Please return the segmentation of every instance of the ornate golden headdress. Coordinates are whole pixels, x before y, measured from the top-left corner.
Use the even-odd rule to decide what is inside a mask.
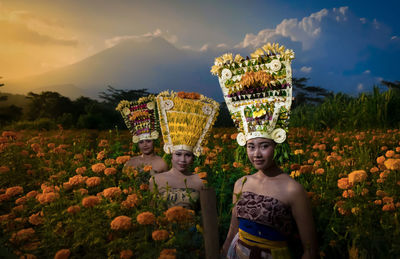
[[[164,150],[167,154],[177,150],[186,150],[194,153],[194,155],[199,156],[202,150],[202,144],[205,143],[218,114],[219,108],[219,104],[215,101],[200,94],[196,93],[174,92],[165,91],[160,93],[157,97],[157,103],[160,122],[164,143]]]
[[[247,140],[258,137],[262,137],[272,139],[277,143],[281,143],[285,141],[288,124],[289,113],[292,100],[292,79],[291,62],[294,58],[294,52],[278,44],[272,44],[268,43],[251,54],[251,58],[245,59],[237,54],[234,59],[232,53],[228,53],[216,58],[215,63],[211,70],[211,73],[218,76],[220,85],[222,89],[226,103],[236,127],[240,132],[237,137],[238,144],[242,146],[246,144]]]
[[[120,112],[128,128],[133,135],[132,139],[133,143],[137,143],[141,140],[149,139],[156,140],[159,136],[159,131],[158,119],[156,109],[155,95],[150,95],[146,97],[143,97],[136,101],[132,101],[122,100],[118,105],[116,109]]]

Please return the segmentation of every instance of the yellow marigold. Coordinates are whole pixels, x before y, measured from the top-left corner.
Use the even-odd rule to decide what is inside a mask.
[[[129,249],[125,250],[122,250],[120,253],[120,258],[123,259],[130,259],[133,255],[133,251]]]
[[[373,167],[370,169],[370,173],[375,173],[379,171],[380,170],[376,167]]]
[[[383,211],[393,211],[395,210],[395,206],[394,203],[391,203],[383,205],[382,210]]]
[[[146,172],[150,172],[152,170],[152,166],[150,165],[146,165],[143,167],[143,171]]]
[[[160,257],[159,255],[158,259],[175,259],[176,257],[176,249],[164,249],[160,252]]]
[[[400,159],[395,159],[389,158],[391,159],[387,159],[384,163],[385,167],[390,170],[400,170]]]
[[[75,170],[77,174],[82,174],[86,172],[87,168],[84,166],[85,167],[80,167]]]
[[[363,170],[357,170],[352,172],[348,175],[349,183],[352,184],[365,181],[367,177],[367,173]]]
[[[178,222],[190,220],[193,216],[193,213],[187,209],[180,206],[175,206],[170,208],[165,212],[164,212],[169,222]]]
[[[294,170],[296,171],[292,171],[290,175],[293,179],[294,178],[300,176],[300,171],[298,170]]]
[[[383,164],[386,158],[383,156],[379,156],[381,157],[378,157],[376,161],[377,161],[378,164]]]
[[[116,230],[129,230],[132,226],[131,218],[127,216],[119,216],[113,219],[111,223],[111,229]]]
[[[338,179],[338,188],[343,189],[347,189],[352,186],[350,184],[349,181],[349,180],[346,176],[346,178],[342,178]]]
[[[76,205],[68,207],[67,212],[71,214],[74,214],[79,212],[81,208],[79,205]]]
[[[360,212],[360,208],[358,207],[353,207],[351,210],[351,211],[354,215],[358,215]]]
[[[10,242],[15,243],[16,243],[28,240],[28,239],[32,238],[35,233],[34,229],[32,228],[26,228],[28,229],[23,229],[15,233],[13,233],[10,239]]]
[[[155,222],[155,217],[153,213],[149,212],[141,212],[137,217],[137,222],[142,225],[147,225],[154,224]]]
[[[1,166],[0,169],[0,174],[6,173],[10,171],[9,167],[5,166]]]
[[[115,198],[120,196],[122,192],[120,188],[118,187],[109,187],[111,188],[104,189],[102,194],[103,194],[104,197],[109,198]]]
[[[169,236],[169,235],[168,231],[164,230],[156,230],[152,232],[152,236],[153,240],[158,241],[162,241],[168,238]]]
[[[117,171],[118,170],[112,167],[108,168],[106,168],[104,172],[104,174],[108,176],[108,175],[112,175],[116,174]]]
[[[116,158],[116,160],[117,164],[125,164],[130,158],[130,156],[120,156]]]
[[[15,186],[13,187],[7,188],[5,194],[11,196],[9,197],[15,196],[19,194],[22,194],[23,192],[23,187],[19,186]]]
[[[121,205],[125,208],[132,208],[136,206],[139,202],[139,199],[137,195],[135,194],[130,194],[132,195],[128,195],[126,200],[121,203]]]
[[[92,168],[92,171],[96,173],[100,173],[104,171],[106,168],[106,166],[102,163],[98,163],[93,165],[92,164],[91,170]]]
[[[304,151],[302,149],[298,149],[294,151],[294,154],[297,155],[304,154]]]
[[[54,257],[54,259],[68,259],[70,255],[70,250],[68,249],[62,249],[58,251],[57,252]]]
[[[91,177],[86,180],[86,185],[89,187],[94,187],[99,185],[101,181],[101,178],[99,177]]]
[[[40,216],[41,212],[37,212],[39,213],[33,214],[29,217],[29,222],[34,225],[38,225],[43,224],[44,220],[44,219],[41,215]]]
[[[89,196],[82,199],[82,205],[85,207],[89,208],[94,206],[100,203],[100,199],[96,196]]]

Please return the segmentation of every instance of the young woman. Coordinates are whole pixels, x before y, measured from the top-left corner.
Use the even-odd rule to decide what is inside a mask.
[[[262,138],[254,138],[247,141],[246,147],[249,160],[258,172],[252,175],[243,177],[236,181],[234,188],[233,202],[235,205],[233,209],[231,222],[228,234],[222,249],[222,255],[228,258],[290,258],[287,241],[297,226],[304,252],[302,258],[317,258],[317,246],[315,229],[309,200],[303,187],[280,169],[273,160],[274,149],[276,144],[272,139]]]

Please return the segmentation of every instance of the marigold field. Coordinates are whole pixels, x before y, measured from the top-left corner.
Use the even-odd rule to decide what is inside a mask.
[[[168,207],[158,194],[148,190],[151,167],[123,170],[124,163],[137,152],[137,147],[132,146],[128,131],[60,130],[54,131],[3,131],[0,140],[0,207],[1,241],[0,254],[8,258],[204,258],[204,250],[200,209],[188,210],[181,207]],[[321,258],[398,258],[400,254],[400,230],[398,217],[400,210],[400,133],[399,129],[338,132],[331,130],[321,132],[300,128],[291,128],[289,137],[290,153],[288,148],[277,148],[277,160],[281,162],[282,169],[302,184],[307,191],[312,202],[314,218],[318,234]],[[195,160],[192,170],[216,190],[220,241],[222,245],[229,226],[233,184],[240,177],[254,172],[246,157],[245,150],[237,146],[235,139],[235,129],[216,128],[213,132],[210,140],[201,157]],[[161,155],[169,162],[170,156],[163,154],[162,143],[157,142],[156,152]]]

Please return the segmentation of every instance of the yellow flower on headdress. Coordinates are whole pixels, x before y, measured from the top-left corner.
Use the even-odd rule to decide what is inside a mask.
[[[244,58],[239,54],[238,53],[235,57],[234,61],[237,62],[241,62]]]
[[[233,61],[233,57],[232,53],[225,53],[222,57],[224,63],[226,63],[228,61]]]
[[[253,117],[256,118],[262,117],[262,116],[266,114],[266,110],[264,109],[260,109],[260,110],[253,112]]]
[[[258,49],[254,52],[250,54],[251,58],[257,58],[263,55],[264,55],[264,51],[263,50],[259,48],[260,49]]]
[[[213,66],[212,67],[210,71],[213,75],[217,75],[219,70],[220,66],[215,65]]]
[[[214,62],[216,66],[221,66],[224,62],[224,61],[221,57],[217,57],[217,59],[216,57]]]

